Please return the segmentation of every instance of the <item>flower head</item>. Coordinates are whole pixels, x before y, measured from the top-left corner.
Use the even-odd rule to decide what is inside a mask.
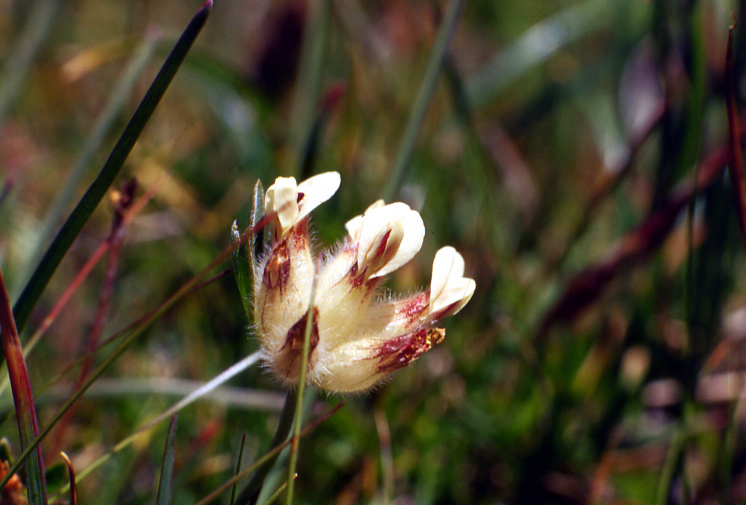
[[[385,204],[379,201],[370,206],[363,215],[355,217],[346,224],[348,235],[346,241],[317,265],[311,251],[306,218],[311,210],[331,197],[339,187],[339,175],[331,172],[313,177],[297,185],[294,178],[279,178],[267,191],[265,198],[265,213],[276,213],[271,225],[272,233],[266,256],[256,267],[254,313],[265,361],[269,369],[286,384],[293,386],[299,379],[305,331],[310,324],[310,343],[306,379],[319,388],[334,392],[354,392],[367,390],[388,377],[392,372],[409,364],[444,338],[445,330],[433,326],[440,320],[461,310],[474,293],[475,281],[464,277],[464,260],[453,247],[443,247],[435,256],[430,290],[402,299],[387,299],[380,296],[379,288],[384,277],[410,261],[421,248],[425,231],[421,215],[403,203]],[[309,311],[313,291],[313,307]]]

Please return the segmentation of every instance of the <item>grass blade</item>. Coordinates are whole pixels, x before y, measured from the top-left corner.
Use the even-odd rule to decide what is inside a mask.
[[[1,271],[0,272],[0,327],[3,351],[6,357],[18,424],[22,449],[32,447],[39,431],[31,387],[20,341],[12,314],[10,302]],[[47,505],[47,495],[43,457],[41,447],[37,445],[34,456],[26,461],[26,474],[29,502],[33,505]],[[9,479],[13,472],[8,472],[5,480]]]
[[[238,505],[247,505],[255,502],[261,490],[264,480],[272,468],[281,451],[277,451],[274,455],[262,463],[259,467],[249,483],[241,492],[235,502]],[[289,392],[286,397],[285,404],[281,413],[276,431],[270,444],[271,447],[276,447],[287,441],[288,435],[293,425],[297,403],[297,392]]]
[[[234,476],[240,473],[242,464],[245,446],[246,436],[245,432],[242,437],[241,444],[239,450]],[[231,495],[230,505],[234,505],[236,497],[237,489],[237,482],[233,484]]]
[[[727,102],[727,112],[731,152],[730,171],[729,171],[735,196],[736,212],[743,240],[746,245],[746,170],[744,166],[743,153],[741,147],[741,134],[738,116],[736,96],[737,78],[735,74],[733,39],[735,24],[729,30],[726,58],[726,79],[728,88],[726,96]]]
[[[68,456],[65,452],[61,452],[60,454],[63,459],[64,460],[68,470],[70,494],[69,505],[77,505],[77,486],[76,482],[75,471],[72,463]]]
[[[156,502],[156,505],[170,505],[172,493],[173,475],[175,456],[175,441],[177,414],[174,414],[169,427],[166,444],[164,451],[162,467],[159,485]]]
[[[232,253],[233,272],[239,291],[243,307],[250,320],[252,312],[250,303],[252,290],[252,271],[249,259],[249,247],[246,243],[241,241],[241,235],[235,220],[231,228],[231,239],[233,244],[241,242],[236,250]]]
[[[440,72],[445,60],[447,51],[456,28],[465,0],[452,0],[449,4],[426,68],[425,73],[402,138],[402,142],[397,153],[389,179],[389,182],[382,197],[386,201],[392,200],[401,184],[415,146],[419,131],[424,119],[427,108],[436,86]],[[292,489],[292,480],[288,486]]]
[[[606,1],[590,0],[584,3],[574,4],[560,11],[550,18],[540,21],[530,28],[510,46],[496,55],[493,60],[468,81],[467,92],[471,105],[477,108],[484,106],[519,78],[540,64],[546,61],[569,44],[603,28],[613,18],[609,14],[612,6]]]
[[[39,233],[40,238],[26,266],[35,265],[40,258],[46,237],[50,237],[59,224],[61,216],[73,198],[86,169],[91,163],[95,155],[115,125],[120,112],[145,69],[153,54],[160,37],[156,32],[151,32],[137,48],[119,83],[110,96],[106,105],[86,139],[83,149],[65,180],[65,185],[60,190],[45,217]]]
[[[23,329],[30,313],[53,274],[86,222],[117,176],[130,152],[187,54],[193,43],[204,25],[212,7],[212,0],[208,0],[193,18],[175,45],[119,139],[98,176],[88,189],[58,233],[14,306],[14,314],[19,331]]]

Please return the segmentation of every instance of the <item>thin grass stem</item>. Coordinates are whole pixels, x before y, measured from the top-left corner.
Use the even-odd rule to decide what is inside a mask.
[[[130,152],[182,63],[205,23],[212,6],[212,0],[208,0],[191,21],[179,39],[160,70],[112,151],[100,173],[85,193],[54,239],[14,306],[14,315],[20,333],[24,327],[32,310],[55,271],[87,221],[117,176]]]
[[[31,248],[32,252],[29,256],[28,265],[35,265],[40,259],[44,243],[53,233],[59,224],[62,214],[74,197],[80,181],[85,173],[86,168],[90,165],[95,155],[113,128],[122,109],[152,57],[160,36],[152,30],[137,48],[132,58],[91,131],[86,137],[86,141],[82,151],[66,178],[64,186],[56,193],[56,197],[46,214],[38,232],[39,242]]]
[[[251,465],[239,473],[235,475],[214,491],[197,503],[196,505],[205,505],[213,501],[223,492],[230,487],[236,482],[257,469],[257,473],[269,463],[270,468],[280,454],[291,442],[286,433],[285,440],[275,445],[273,443],[273,449],[268,452]],[[324,415],[307,425],[300,433],[301,437],[305,436],[329,418],[344,406],[344,402],[341,402]],[[239,496],[236,503],[244,503]],[[292,422],[293,416],[287,416]],[[292,402],[292,406],[295,407],[295,402]]]
[[[422,82],[419,89],[406,126],[402,138],[383,196],[384,201],[389,201],[393,199],[401,185],[413,153],[421,126],[431,98],[435,90],[440,72],[446,57],[447,52],[459,21],[465,0],[451,0],[447,8],[442,25],[440,29],[427,64]]]
[[[311,336],[313,329],[317,326],[316,317],[317,310],[315,306],[316,285],[318,280],[316,275],[312,284],[304,334],[304,340],[300,373],[299,376],[296,403],[296,409],[293,427],[293,431],[289,465],[288,470],[288,485],[286,497],[286,504],[291,505],[293,500],[295,473],[297,463],[299,440],[299,436],[302,420],[302,405],[305,388]]]
[[[244,432],[242,437],[237,459],[234,475],[240,473],[242,464],[245,446],[246,437],[246,433]],[[237,482],[232,485],[230,505],[234,505],[236,497],[237,491]]]

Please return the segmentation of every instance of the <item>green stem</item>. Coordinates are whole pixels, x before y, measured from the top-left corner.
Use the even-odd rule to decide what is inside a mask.
[[[316,319],[317,311],[315,305],[316,277],[312,286],[310,295],[309,308],[306,320],[302,358],[296,401],[296,409],[294,422],[290,456],[290,461],[288,471],[288,484],[286,498],[286,505],[292,504],[298,453],[298,446],[302,420],[302,406],[310,348],[310,339],[313,328],[317,325]]]

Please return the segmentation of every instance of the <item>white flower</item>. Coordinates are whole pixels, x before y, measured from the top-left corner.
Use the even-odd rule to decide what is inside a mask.
[[[290,229],[297,223],[308,215],[313,209],[333,196],[336,192],[340,184],[340,175],[336,172],[326,172],[307,179],[298,186],[294,177],[282,178],[277,178],[274,184],[267,189],[264,202],[265,214],[277,213],[277,220],[276,227],[278,240],[286,236]]]
[[[462,256],[452,247],[447,246],[442,248],[437,252],[434,260],[430,294],[430,317],[437,319],[458,313],[469,301],[475,290],[476,284],[474,280],[464,277],[465,264]]]
[[[348,238],[318,267],[310,250],[306,216],[311,210],[331,197],[339,185],[339,174],[327,172],[296,185],[294,178],[279,178],[267,191],[265,198],[265,213],[276,213],[268,255],[256,268],[254,305],[257,331],[268,368],[287,385],[296,384],[299,377],[306,326],[312,325],[306,381],[324,390],[335,392],[357,392],[369,389],[387,378],[392,372],[409,364],[444,338],[445,329],[432,327],[442,318],[457,313],[469,300],[475,291],[475,281],[464,277],[464,260],[454,248],[444,247],[436,254],[430,291],[399,300],[380,299],[379,287],[384,277],[412,259],[422,246],[425,230],[420,214],[401,202],[384,205],[383,201],[374,202],[365,213],[347,222]],[[314,280],[316,285],[311,321],[307,321]]]
[[[373,206],[369,207],[365,214],[348,222],[346,226],[351,239],[358,243],[356,262],[357,270],[362,276],[365,271],[365,278],[381,277],[397,269],[411,260],[421,248],[425,232],[424,224],[418,212],[412,210],[404,203],[394,203],[387,205],[383,205],[383,201],[379,200]]]

